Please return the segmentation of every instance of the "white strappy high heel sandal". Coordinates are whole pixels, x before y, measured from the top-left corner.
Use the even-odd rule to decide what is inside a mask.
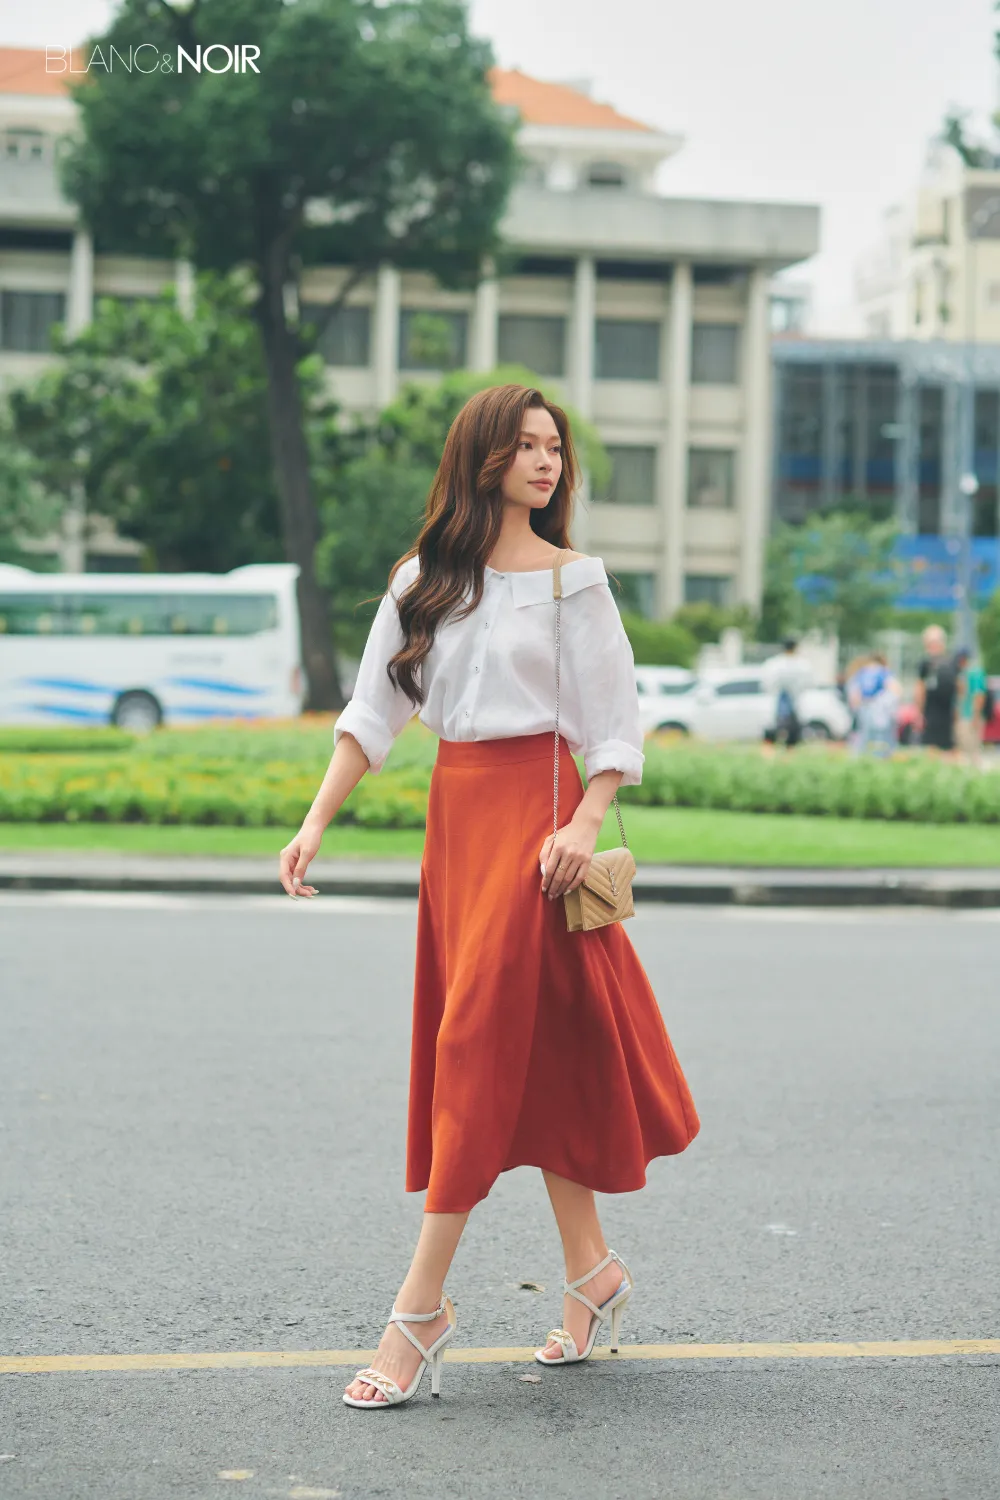
[[[396,1324],[421,1355],[421,1362],[409,1387],[404,1392],[398,1384],[372,1367],[360,1370],[356,1377],[376,1387],[386,1397],[386,1401],[357,1399],[344,1394],[343,1401],[350,1406],[368,1409],[387,1407],[407,1401],[416,1394],[425,1368],[431,1365],[431,1392],[433,1397],[440,1397],[441,1371],[445,1346],[455,1334],[457,1321],[451,1299],[444,1295],[440,1307],[426,1314],[402,1314],[393,1306],[389,1322]],[[447,1313],[449,1324],[445,1330],[427,1349],[407,1327],[407,1323],[431,1322],[443,1313]]]
[[[535,1351],[535,1360],[546,1365],[560,1365],[583,1361],[591,1355],[599,1330],[610,1314],[610,1352],[618,1352],[619,1328],[624,1311],[635,1287],[629,1269],[618,1254],[611,1249],[607,1256],[589,1272],[571,1283],[564,1280],[563,1291],[585,1304],[593,1314],[586,1344],[582,1352],[578,1350],[573,1336],[565,1329],[557,1328],[549,1331],[547,1341],[554,1341],[560,1345],[563,1353],[558,1357],[545,1357],[544,1349]],[[598,1306],[578,1289],[612,1262],[616,1262],[624,1272],[622,1283],[612,1297]]]

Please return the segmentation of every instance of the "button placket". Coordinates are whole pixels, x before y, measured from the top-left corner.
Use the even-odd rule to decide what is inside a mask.
[[[479,683],[483,680],[481,670],[484,663],[486,645],[487,645],[491,626],[495,621],[496,608],[495,604],[489,607],[490,617],[484,619],[482,623],[480,661],[472,663],[472,674],[478,679]],[[466,721],[470,720],[478,693],[478,685],[474,688],[470,683],[470,690],[472,694],[472,707],[466,708],[463,716]],[[495,575],[497,583],[502,584],[505,580],[505,575]]]

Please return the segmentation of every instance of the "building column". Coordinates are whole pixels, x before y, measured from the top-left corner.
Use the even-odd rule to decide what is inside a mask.
[[[70,271],[66,326],[68,335],[71,339],[81,333],[93,319],[93,244],[91,234],[85,228],[78,228],[74,233],[71,251]]]
[[[399,271],[389,263],[383,263],[378,270],[376,290],[374,331],[375,373],[375,407],[380,411],[394,399],[398,385],[398,350],[401,277]]]
[[[476,289],[473,317],[471,360],[471,369],[475,371],[487,371],[495,368],[497,361],[499,298],[499,286],[491,265],[487,265]]]
[[[894,461],[895,493],[895,514],[901,530],[908,535],[916,535],[919,528],[919,454],[920,446],[919,405],[920,395],[916,372],[909,360],[904,357],[900,362],[898,375]]]
[[[573,289],[573,300],[571,321],[569,382],[570,398],[578,414],[589,421],[593,414],[593,393],[596,305],[596,266],[592,256],[579,256],[576,262]]]
[[[693,298],[692,264],[680,261],[675,264],[671,285],[667,360],[667,459],[665,479],[664,550],[661,562],[660,606],[662,614],[670,616],[682,605],[684,597],[685,514],[688,478],[688,440]]]
[[[569,398],[578,416],[588,422],[593,418],[594,400],[593,393],[596,308],[596,266],[593,256],[579,256],[575,264],[572,309],[570,323],[568,383]],[[584,471],[578,493],[573,529],[573,544],[577,550],[586,551],[589,545],[591,486],[589,474]]]
[[[744,418],[741,462],[738,467],[737,497],[740,529],[740,557],[737,581],[738,601],[759,609],[763,587],[765,541],[770,519],[771,430],[769,420],[772,378],[769,315],[769,277],[764,266],[755,266],[750,270],[744,328],[742,370]]]
[[[176,259],[174,269],[174,290],[176,305],[183,318],[188,321],[193,319],[196,306],[196,293],[195,270],[193,263],[187,259]]]

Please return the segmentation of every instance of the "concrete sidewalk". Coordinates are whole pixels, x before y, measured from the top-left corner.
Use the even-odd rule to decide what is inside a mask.
[[[1000,869],[851,869],[739,868],[645,864],[638,867],[634,888],[635,900],[707,905],[866,906],[923,906],[968,908],[1000,908]],[[149,856],[61,851],[0,852],[0,890],[76,890],[188,892],[222,892],[230,894],[281,894],[275,858]],[[310,880],[324,894],[386,897],[417,896],[420,864],[412,859],[320,859],[310,868]]]

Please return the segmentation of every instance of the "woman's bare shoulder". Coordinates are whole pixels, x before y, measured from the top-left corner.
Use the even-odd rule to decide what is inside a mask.
[[[589,555],[566,549],[563,553],[563,562],[567,563],[583,559]]]

